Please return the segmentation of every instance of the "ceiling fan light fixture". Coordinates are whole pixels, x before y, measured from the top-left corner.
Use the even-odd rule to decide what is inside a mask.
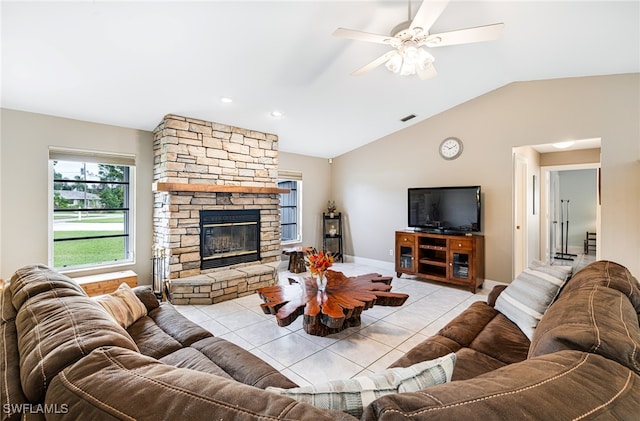
[[[391,58],[387,61],[386,66],[388,70],[394,73],[399,73],[403,64],[403,58],[400,53],[396,52],[395,52]]]
[[[404,61],[413,64],[417,63],[420,58],[420,50],[414,42],[408,41],[402,46],[401,53],[404,58]]]
[[[423,70],[427,68],[435,61],[434,57],[422,48],[416,46],[415,43],[405,43],[405,45],[388,60],[386,64],[387,69],[394,73],[406,76],[415,75],[418,70]]]

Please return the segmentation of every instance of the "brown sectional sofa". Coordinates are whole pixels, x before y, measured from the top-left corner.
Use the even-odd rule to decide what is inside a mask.
[[[1,304],[0,393],[2,419],[28,419],[126,419],[323,420],[356,419],[341,412],[320,409],[261,389],[271,386],[289,388],[296,385],[252,354],[223,339],[217,338],[180,315],[169,303],[159,303],[147,288],[134,289],[149,313],[126,330],[114,323],[95,301],[87,297],[75,282],[40,265],[19,269],[3,291]],[[631,420],[640,418],[640,291],[637,280],[622,266],[601,260],[575,274],[542,319],[531,341],[508,319],[492,307],[501,288],[494,289],[487,303],[477,301],[439,332],[407,353],[393,365],[406,366],[455,352],[457,359],[452,382],[415,392],[382,396],[366,408],[362,420],[389,420],[524,419],[557,420],[574,419]]]

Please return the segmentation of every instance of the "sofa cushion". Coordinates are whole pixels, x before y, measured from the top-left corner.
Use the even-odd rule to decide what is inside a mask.
[[[545,312],[567,280],[569,272],[562,276],[558,276],[559,272],[549,267],[535,265],[526,269],[496,298],[495,308],[517,325],[530,340],[534,330]]]
[[[85,420],[131,419],[160,421],[189,420],[193,421],[217,419],[228,420],[309,420],[317,421],[357,420],[341,412],[325,410],[221,377],[188,369],[173,367],[137,353],[114,347],[106,347],[94,351],[80,362],[66,369],[53,379],[46,396],[45,404],[51,405],[62,402],[68,404],[68,412],[63,419]]]
[[[344,380],[335,380],[320,384],[290,389],[275,388],[271,387],[266,390],[290,397],[299,401],[308,403],[320,408],[340,410],[357,417],[361,416],[365,407],[381,396],[394,393],[416,392],[437,384],[441,384],[450,381],[456,359],[456,354],[452,353],[434,360],[422,362],[408,367],[400,367],[388,369],[381,372],[366,376],[361,376]]]
[[[270,386],[287,389],[299,386],[293,382],[270,365],[255,355],[233,343],[222,338],[208,337],[192,344],[191,346],[201,352],[227,373],[235,380],[248,385],[263,389]]]
[[[99,304],[85,296],[69,296],[56,298],[52,296],[42,300],[30,300],[20,308],[16,320],[21,371],[20,376],[24,393],[31,402],[39,402],[43,398],[47,385],[59,371],[88,354],[94,349],[106,345],[113,345],[137,351],[137,347],[126,331],[111,319]]]
[[[188,346],[204,338],[213,336],[210,332],[188,319],[177,311],[174,306],[169,303],[163,302],[155,309],[149,312],[149,317],[151,317],[158,326],[161,329],[177,341],[183,346]]]
[[[152,290],[150,286],[138,286],[133,288],[134,292],[138,298],[145,306],[148,312],[149,312],[159,307],[160,303]]]
[[[183,346],[171,336],[162,330],[149,315],[141,318],[128,328],[127,331],[137,345],[141,353],[152,358],[161,358],[174,352]]]
[[[621,265],[611,261],[601,260],[590,264],[575,274],[570,282],[568,282],[559,295],[573,291],[574,289],[589,288],[594,285],[598,285],[619,291],[627,297],[633,306],[640,319],[640,285],[635,277],[632,276],[628,269]]]
[[[122,283],[113,293],[101,295],[94,298],[114,319],[119,325],[126,329],[139,319],[147,314],[147,307],[141,302],[128,284]]]
[[[190,347],[178,349],[178,350],[159,359],[163,363],[182,368],[186,368],[212,374],[230,379],[233,378],[203,354],[195,349]]]
[[[390,366],[393,367],[405,367],[419,362],[433,359],[445,355],[450,352],[456,352],[457,360],[453,375],[453,380],[464,380],[505,365],[526,359],[530,342],[518,327],[492,307],[483,302],[478,301],[473,303],[465,310],[451,321],[436,334],[414,347]]]
[[[412,419],[424,421],[437,420],[569,420],[573,419],[624,420],[635,419],[640,411],[640,377],[620,364],[598,355],[576,351],[561,351],[510,365],[462,382],[452,382],[431,387],[426,394],[421,392],[386,395],[378,399],[368,406],[362,418],[363,421],[377,420],[388,421],[402,419]]]
[[[65,296],[86,296],[85,292],[76,282],[65,276],[43,265],[29,265],[17,270],[12,277],[9,286],[11,290],[13,306],[18,310],[29,299],[43,293],[60,297]]]
[[[618,290],[595,284],[591,284],[580,288],[574,288],[562,294],[556,302],[550,307],[537,328],[532,341],[529,356],[533,357],[569,349],[595,353],[615,361],[640,374],[640,327],[638,321],[638,315],[628,298]]]
[[[85,295],[83,290],[72,280],[42,265],[33,265],[18,269],[9,283],[13,305],[18,311],[15,321],[18,350],[20,358],[20,380],[23,392],[27,399],[32,402],[40,402],[50,381],[59,371],[90,353],[93,349],[106,345],[114,345],[137,351],[137,347],[125,330],[115,323],[96,302]]]

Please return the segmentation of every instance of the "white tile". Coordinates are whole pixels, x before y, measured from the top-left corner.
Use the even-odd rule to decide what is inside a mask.
[[[405,328],[413,332],[417,332],[421,330],[436,319],[441,314],[432,312],[427,308],[423,308],[420,312],[410,311],[407,309],[400,310],[388,316],[383,319],[384,322],[393,324],[399,327]]]
[[[246,327],[236,330],[235,333],[239,336],[255,346],[259,346],[276,339],[291,333],[289,330],[281,328],[275,322],[267,320],[252,324]]]
[[[228,328],[233,331],[237,330],[255,323],[263,322],[265,319],[259,315],[254,313],[250,311],[246,311],[235,312],[231,314],[220,317],[216,317],[215,320]]]
[[[333,334],[325,336],[320,336],[310,335],[306,333],[303,329],[299,329],[293,334],[299,335],[308,340],[321,347],[321,348],[325,348],[348,336],[354,332],[348,332],[347,330]]]
[[[393,349],[392,347],[376,341],[366,336],[359,334],[353,334],[344,339],[325,349],[336,353],[363,367],[367,367],[375,361]]]
[[[218,337],[223,338],[245,349],[246,350],[251,350],[256,347],[251,344],[233,332],[229,332]]]
[[[377,319],[381,319],[399,310],[400,307],[393,306],[389,306],[373,305],[375,306],[365,311],[367,316]]]
[[[422,333],[417,333],[409,338],[405,341],[396,347],[396,350],[400,351],[403,355],[410,350],[420,343],[427,339],[429,337],[421,332]]]
[[[406,340],[415,333],[414,332],[384,321],[379,321],[361,330],[360,334],[386,345],[390,347],[395,347]]]
[[[289,334],[267,343],[259,347],[260,350],[266,353],[286,367],[288,367],[297,362],[323,349],[322,347],[299,335],[295,334]]]
[[[300,387],[312,385],[311,382],[308,381],[304,378],[298,375],[298,374],[287,368],[285,369],[280,370],[280,372]]]
[[[211,317],[200,310],[198,309],[194,309],[192,310],[183,312],[182,315],[186,317],[190,320],[196,323],[200,323],[211,319]]]
[[[250,352],[269,364],[277,370],[282,372],[285,368],[281,363],[268,354],[265,353],[265,352],[258,348],[254,348],[250,350]]]
[[[289,369],[313,384],[324,383],[328,381],[349,378],[362,370],[363,367],[339,355],[328,350],[322,350],[292,365]]]
[[[246,308],[234,302],[234,300],[231,300],[204,306],[199,306],[198,309],[211,317],[219,317],[228,315],[237,312],[245,310]]]
[[[453,318],[445,315],[430,324],[418,333],[424,336],[429,337],[435,335],[439,331]]]
[[[303,320],[303,316],[301,315],[296,318],[292,323],[286,326],[284,326],[284,328],[292,332],[296,332],[303,329],[303,324],[302,326]],[[274,320],[276,320],[274,315]]]
[[[208,320],[197,323],[205,329],[210,332],[215,336],[220,336],[231,331],[226,327],[216,321],[212,319],[208,319]]]
[[[382,371],[386,369],[393,363],[404,355],[404,353],[396,349],[391,350],[391,351],[384,355],[366,368],[374,373]]]
[[[190,305],[173,305],[173,306],[178,312],[183,314],[192,311],[196,310],[198,309],[194,306]]]

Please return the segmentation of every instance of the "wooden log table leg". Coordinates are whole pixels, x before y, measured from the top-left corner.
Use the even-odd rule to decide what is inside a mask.
[[[306,272],[306,267],[304,257],[304,252],[297,251],[290,254],[289,270],[293,273],[301,273]]]

